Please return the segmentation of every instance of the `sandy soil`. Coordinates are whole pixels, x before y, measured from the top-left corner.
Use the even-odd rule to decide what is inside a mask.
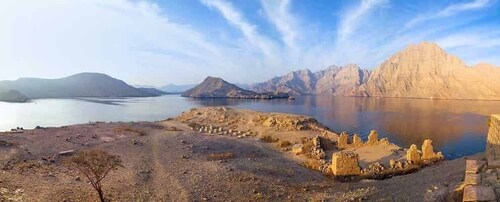
[[[379,201],[433,201],[445,199],[451,189],[462,181],[465,161],[461,159],[446,161],[427,167],[416,173],[383,180],[364,180],[356,182],[339,182],[314,170],[303,167],[300,162],[304,159],[303,155],[296,156],[273,143],[261,142],[259,136],[273,134],[279,138],[298,143],[303,136],[312,137],[323,132],[324,128],[318,123],[307,122],[311,127],[297,132],[285,127],[266,127],[253,118],[264,115],[255,112],[245,111],[246,119],[239,116],[237,111],[232,111],[221,121],[211,112],[205,114],[195,111],[196,117],[185,114],[175,119],[158,122],[114,123],[93,123],[56,128],[27,130],[23,133],[0,133],[0,201],[96,201],[97,196],[85,179],[62,163],[67,156],[58,155],[60,151],[73,150],[78,151],[98,148],[122,157],[125,167],[110,175],[105,184],[105,194],[114,201],[323,201],[356,201],[360,200]],[[240,138],[230,135],[213,135],[192,130],[192,122],[230,127],[239,131],[250,131],[248,137]],[[213,154],[232,153],[235,158],[213,159]],[[286,116],[282,114],[266,114],[265,116]],[[371,153],[365,157],[374,157],[370,151],[359,151]],[[386,152],[381,158],[390,154]]]

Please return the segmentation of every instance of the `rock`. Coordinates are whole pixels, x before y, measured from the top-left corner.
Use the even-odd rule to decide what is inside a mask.
[[[385,169],[385,167],[381,164],[378,162],[374,162],[376,163],[373,163],[368,166],[367,173],[372,174],[378,174],[382,173]]]
[[[66,151],[62,151],[58,153],[59,155],[64,156],[68,156],[73,155],[75,151],[73,150],[68,150]]]
[[[332,173],[336,176],[346,176],[357,175],[361,174],[361,169],[359,165],[359,155],[353,152],[349,152],[339,151],[341,152],[334,153],[332,157],[332,163],[331,167]]]
[[[416,145],[414,144],[412,144],[408,150],[406,156],[407,161],[413,164],[419,163],[421,160],[420,154],[418,150]]]
[[[342,133],[341,133],[338,139],[338,145],[337,143],[338,148],[343,149],[348,147],[348,140],[349,136],[344,132]]]
[[[464,202],[481,201],[496,201],[496,196],[493,187],[479,186],[470,185],[465,187],[463,194],[463,200]]]
[[[303,152],[303,145],[301,144],[296,144],[294,145],[293,145],[292,149],[292,153],[296,155],[302,154]]]
[[[357,147],[362,147],[364,144],[362,140],[359,136],[360,135],[355,134],[353,137],[353,141],[352,146]]]
[[[490,119],[489,120],[489,129],[487,137],[487,143],[486,147],[485,156],[488,162],[488,166],[491,167],[490,164],[492,164],[492,166],[494,161],[500,161],[500,114],[495,114],[497,115],[491,115]],[[494,163],[499,165],[500,165],[500,163]]]
[[[368,137],[368,141],[364,144],[369,145],[377,145],[379,142],[378,138],[378,134],[375,130],[371,130],[371,131]]]

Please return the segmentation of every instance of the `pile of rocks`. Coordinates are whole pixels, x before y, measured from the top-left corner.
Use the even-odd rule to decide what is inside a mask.
[[[310,149],[310,156],[317,159],[321,159],[325,158],[326,155],[321,144],[321,138],[319,136],[315,136],[312,140],[313,141],[313,145]]]
[[[311,129],[316,128],[318,124],[319,125],[318,121],[310,117],[294,116],[277,115],[273,115],[273,116],[266,117],[262,116],[260,118],[264,120],[261,124],[266,127],[271,127],[275,129],[277,131],[299,131]]]
[[[205,133],[213,136],[214,135],[223,135],[234,136],[238,138],[243,138],[247,137],[254,136],[257,134],[251,131],[247,131],[247,132],[230,129],[228,129],[228,130],[222,127],[219,127],[211,125],[206,126],[200,125],[197,127],[191,127],[191,130],[200,132],[201,133]]]

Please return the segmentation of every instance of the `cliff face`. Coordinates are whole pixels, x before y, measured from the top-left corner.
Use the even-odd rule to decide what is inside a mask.
[[[324,70],[313,73],[309,70],[305,70],[295,71],[283,76],[274,78],[265,82],[252,85],[251,89],[258,92],[285,92],[296,95],[305,94],[322,94],[345,95],[355,95],[355,89],[360,85],[365,82],[369,75],[369,71],[360,69],[357,65],[350,64],[342,67],[332,66]]]
[[[184,97],[207,98],[231,98],[254,99],[261,99],[284,98],[288,98],[288,94],[266,93],[258,93],[251,91],[243,89],[220,78],[211,77],[207,77],[203,82],[191,89],[186,91],[181,95]]]
[[[416,45],[411,45],[402,51],[392,56],[373,71],[367,82],[356,91],[356,95],[363,96],[398,97],[429,98],[460,99],[500,99],[500,68],[496,68],[490,65],[483,64],[473,67],[469,67],[462,62],[459,58],[448,54],[436,44],[424,42]]]

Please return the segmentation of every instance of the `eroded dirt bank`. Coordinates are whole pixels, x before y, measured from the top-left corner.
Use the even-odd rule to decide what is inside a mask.
[[[211,114],[223,109],[206,108],[183,114],[177,118],[159,122],[117,123],[93,123],[55,128],[43,128],[32,130],[26,130],[22,133],[0,133],[0,201],[95,201],[97,197],[89,184],[75,172],[67,168],[63,163],[67,155],[59,155],[60,151],[95,149],[105,150],[122,158],[125,167],[110,175],[105,184],[105,193],[114,201],[314,201],[356,201],[360,200],[381,201],[432,201],[444,199],[449,191],[462,181],[465,167],[463,159],[442,162],[426,167],[418,172],[382,180],[365,180],[342,183],[316,170],[307,168],[301,165],[309,159],[305,154],[295,155],[292,151],[293,144],[303,141],[304,137],[311,139],[319,135],[335,138],[335,134],[308,117],[269,113],[261,113],[243,110],[230,111],[224,119]],[[326,160],[330,158],[335,149],[325,149]],[[280,122],[282,116],[292,116],[291,122]],[[387,155],[403,156],[398,151]],[[281,145],[286,140],[292,145]],[[220,132],[214,131],[216,127],[222,128]],[[364,147],[363,153],[370,153]],[[205,110],[213,110],[205,114]],[[211,125],[212,132],[208,132]]]

